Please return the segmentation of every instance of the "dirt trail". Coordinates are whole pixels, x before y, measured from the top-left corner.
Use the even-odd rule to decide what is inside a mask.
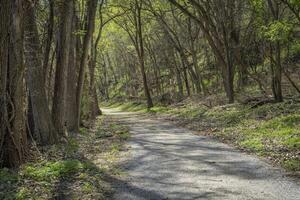
[[[233,200],[237,199],[246,200],[250,199],[261,200],[300,200],[300,186],[294,181],[289,178],[286,178],[281,170],[273,167],[257,158],[238,151],[229,146],[209,138],[195,135],[190,130],[177,127],[168,122],[148,118],[144,115],[136,113],[121,112],[111,109],[104,109],[104,113],[111,116],[121,123],[129,126],[132,136],[128,143],[129,149],[128,155],[122,165],[127,175],[124,179],[117,182],[114,185],[116,192],[113,199],[118,200],[164,200],[168,199],[173,200],[183,200],[200,199]]]

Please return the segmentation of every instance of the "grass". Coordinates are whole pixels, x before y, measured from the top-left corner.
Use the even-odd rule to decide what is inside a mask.
[[[168,107],[158,106],[147,111],[145,104],[128,102],[124,103],[113,103],[105,106],[113,107],[125,111],[135,111],[147,113],[154,113],[162,115],[168,118],[174,119],[181,124],[199,131],[203,134],[212,136],[224,141],[235,145],[240,149],[270,158],[275,163],[280,165],[290,171],[300,173],[300,160],[299,156],[300,146],[300,102],[297,100],[289,100],[283,103],[267,104],[254,108],[250,105],[243,105],[238,103],[230,105],[215,106],[211,107],[206,106],[200,102],[189,102],[178,105],[166,106]]]
[[[117,161],[123,148],[124,141],[128,139],[130,135],[127,127],[117,125],[111,120],[103,117],[98,120],[93,129],[81,129],[80,134],[76,137],[69,138],[67,143],[57,145],[49,147],[43,149],[43,153],[37,159],[25,164],[18,170],[0,169],[0,199],[12,200],[15,199],[19,200],[32,199],[54,199],[58,198],[63,199],[79,199],[83,200],[90,199],[107,199],[112,190],[110,183],[105,177],[114,176],[121,173],[117,165]]]
[[[133,112],[142,112],[147,113],[145,112],[152,113],[159,113],[166,112],[170,109],[168,107],[162,106],[154,106],[153,108],[149,109],[148,110],[147,105],[142,102],[121,102],[123,103],[115,102],[108,102],[110,103],[105,103],[104,106],[110,108],[115,108],[122,111]]]
[[[25,165],[21,171],[23,177],[29,178],[29,179],[37,181],[49,181],[57,179],[63,177],[67,177],[74,174],[78,173],[81,171],[88,170],[89,165],[85,163],[78,160],[68,160],[60,161],[62,160],[58,161],[48,161],[40,163],[31,164]]]
[[[300,163],[299,159],[291,159],[287,160],[283,162],[282,163],[283,166],[287,169],[294,171],[300,171]]]

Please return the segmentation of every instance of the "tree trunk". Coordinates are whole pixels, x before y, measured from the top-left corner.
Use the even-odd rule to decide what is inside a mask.
[[[0,75],[1,79],[0,92],[0,104],[1,108],[0,123],[0,166],[11,167],[17,167],[25,161],[25,156],[27,149],[27,140],[25,124],[25,116],[26,116],[24,104],[25,101],[24,78],[25,69],[23,63],[23,10],[22,0],[0,0],[0,6],[0,64],[1,70]]]
[[[139,57],[140,65],[142,76],[144,88],[145,95],[147,99],[147,105],[148,109],[152,108],[153,106],[153,104],[150,92],[148,85],[147,78],[145,70],[145,62],[144,57],[145,57],[144,53],[143,34],[142,28],[141,9],[142,9],[141,6],[137,0],[136,2],[136,8],[137,14],[136,12],[137,22],[137,35],[139,42],[138,40],[140,54]]]
[[[283,100],[282,89],[281,85],[282,73],[281,52],[281,45],[279,40],[274,43],[274,47],[271,42],[270,47],[270,64],[272,76],[272,89],[275,101],[280,102],[284,101]],[[270,0],[267,1],[267,2],[273,17],[273,21],[281,20],[280,19],[280,11],[279,4]],[[275,52],[275,58],[273,57]]]
[[[232,66],[228,66],[228,64],[225,66],[221,66],[222,74],[223,86],[224,84],[225,91],[228,101],[229,105],[231,103],[234,103],[234,86],[233,77]]]
[[[282,89],[281,85],[282,75],[281,56],[281,50],[280,43],[278,42],[276,43],[275,52],[276,62],[274,61],[273,54],[273,48],[271,44],[270,50],[270,54],[271,62],[270,60],[271,65],[272,79],[272,88],[273,94],[275,101],[280,102],[284,101],[283,100]]]
[[[60,25],[60,29],[58,45],[56,72],[55,79],[54,94],[52,112],[52,116],[54,124],[58,132],[61,136],[65,135],[66,131],[66,109],[67,87],[67,75],[69,63],[69,55],[70,47],[72,22],[73,8],[73,0],[67,0],[65,1],[61,1],[62,7],[60,11],[60,20],[61,18]]]
[[[78,131],[80,126],[81,100],[84,82],[85,73],[88,61],[88,53],[90,49],[91,42],[91,38],[92,38],[94,32],[95,20],[97,5],[98,0],[89,0],[88,2],[88,6],[87,11],[88,15],[86,31],[87,31],[85,35],[83,44],[81,61],[80,62],[80,66],[78,82],[77,86],[76,99],[76,104],[77,102],[76,109],[77,113],[76,111],[77,124],[76,131]]]
[[[33,124],[34,130],[30,130],[37,138],[39,143],[43,145],[52,144],[56,141],[57,137],[55,129],[52,122],[47,100],[46,95],[43,68],[39,53],[40,51],[40,44],[37,26],[36,24],[35,11],[34,5],[30,1],[26,1],[26,8],[25,27],[25,56],[26,64],[28,68],[28,74],[27,79],[30,96],[31,110],[32,108]]]
[[[77,121],[76,114],[77,110],[76,95],[77,85],[79,66],[79,58],[78,60],[79,51],[78,36],[74,34],[71,34],[71,45],[69,53],[69,65],[68,69],[67,98],[67,128],[69,133],[73,134],[77,133],[73,130],[76,130],[77,125]],[[72,30],[79,30],[77,17],[75,14],[75,8],[72,22]]]
[[[183,89],[183,85],[181,77],[181,75],[180,71],[176,65],[176,77],[178,89],[178,99],[181,100],[182,100],[182,99],[184,95]]]
[[[48,0],[49,4],[49,15],[47,31],[47,38],[45,46],[44,57],[43,63],[44,81],[46,83],[47,83],[46,78],[47,80],[47,75],[49,67],[49,63],[51,47],[52,43],[53,36],[54,22],[54,0]]]
[[[95,120],[98,115],[101,114],[98,101],[97,95],[95,87],[95,73],[97,54],[97,46],[95,43],[95,45],[91,45],[91,60],[89,64],[89,75],[90,79],[89,84],[89,119],[91,120]],[[93,42],[91,43],[93,44]]]

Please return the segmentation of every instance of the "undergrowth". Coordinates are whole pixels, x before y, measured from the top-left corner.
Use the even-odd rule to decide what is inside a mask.
[[[120,151],[122,151],[124,141],[129,138],[129,132],[127,127],[116,125],[109,119],[105,119],[102,117],[97,120],[94,129],[88,129],[82,128],[79,135],[73,138],[69,138],[67,143],[57,145],[41,149],[41,153],[33,152],[39,155],[31,162],[25,164],[18,170],[0,169],[0,199],[4,199],[8,200],[13,199],[21,200],[26,199],[79,199],[83,200],[88,199],[107,199],[112,191],[111,185],[108,177],[117,175],[120,171],[116,164]]]

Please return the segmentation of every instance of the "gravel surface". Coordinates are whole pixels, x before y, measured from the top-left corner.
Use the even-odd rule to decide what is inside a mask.
[[[132,136],[128,143],[128,150],[127,155],[121,165],[126,175],[121,178],[114,180],[113,186],[116,191],[113,197],[116,200],[185,200],[200,199],[233,200],[237,199],[246,200],[286,200],[300,200],[300,187],[299,182],[286,177],[281,169],[275,168],[256,157],[242,153],[227,145],[206,137],[198,136],[194,135],[192,131],[183,128],[179,128],[167,121],[150,119],[146,115],[135,113],[121,112],[111,109],[105,110],[104,108],[104,113],[113,117],[118,122],[129,126]]]

